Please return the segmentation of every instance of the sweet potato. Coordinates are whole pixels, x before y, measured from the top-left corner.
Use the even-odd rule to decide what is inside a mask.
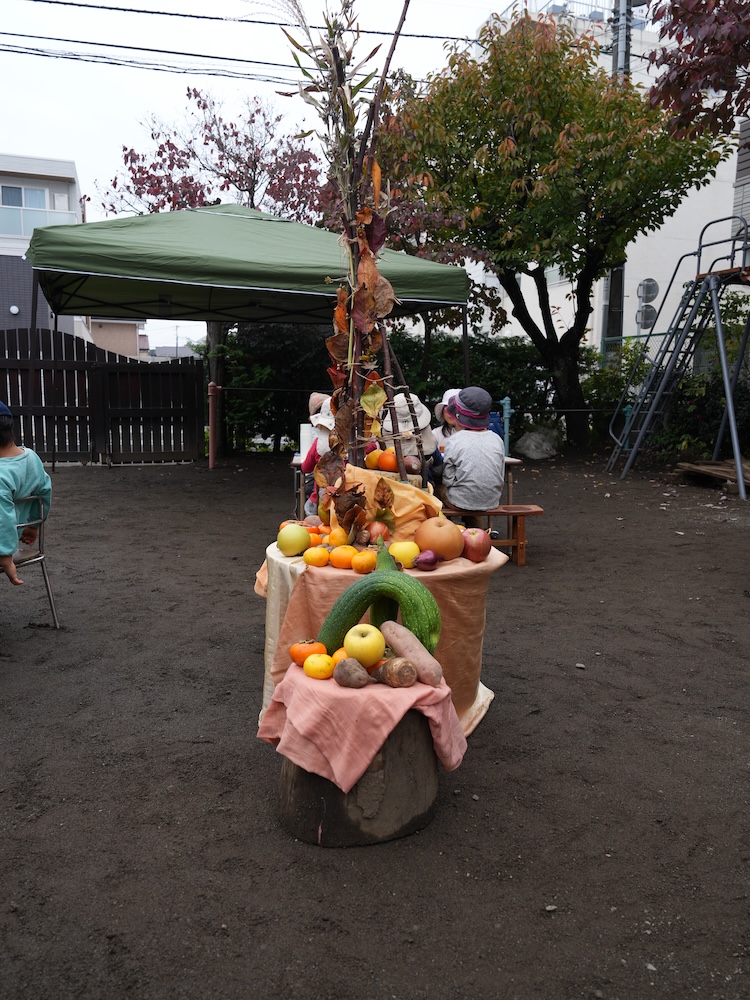
[[[394,621],[386,621],[381,624],[380,629],[388,644],[399,656],[404,657],[411,661],[416,669],[418,678],[421,682],[434,686],[439,686],[443,673],[441,665],[429,652],[415,635],[403,625]]]
[[[334,668],[333,678],[340,686],[352,688],[361,688],[372,682],[371,676],[362,664],[356,658],[346,658],[339,661]]]
[[[380,665],[370,673],[371,678],[395,688],[411,687],[417,679],[417,669],[411,661],[403,657],[395,657],[382,660]]]

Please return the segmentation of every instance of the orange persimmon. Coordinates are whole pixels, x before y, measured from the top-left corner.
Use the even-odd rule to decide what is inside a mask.
[[[307,639],[293,643],[289,650],[289,654],[292,662],[300,666],[304,664],[305,659],[312,654],[327,654],[327,650],[324,644],[313,639]]]

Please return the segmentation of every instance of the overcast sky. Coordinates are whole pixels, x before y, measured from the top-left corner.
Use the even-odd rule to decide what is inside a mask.
[[[82,0],[77,4],[59,0],[2,0],[0,31],[0,71],[4,84],[0,153],[74,160],[82,193],[92,197],[87,209],[89,222],[102,218],[95,185],[107,186],[122,165],[122,146],[148,150],[151,141],[142,123],[153,114],[166,123],[179,123],[187,107],[186,92],[189,86],[210,92],[235,112],[244,97],[258,95],[272,101],[278,113],[286,115],[289,131],[318,124],[300,98],[281,98],[275,91],[295,88],[300,76],[278,22],[284,19],[276,8],[249,0]],[[393,66],[403,66],[418,79],[446,64],[443,40],[429,36],[472,37],[491,11],[509,9],[511,1],[497,5],[476,0],[412,0]],[[380,69],[403,6],[402,0],[360,0],[355,5],[361,30],[385,33],[383,38],[365,35],[356,50],[362,59],[379,40],[384,46],[370,65]],[[158,324],[148,323],[152,344],[181,342],[198,335],[203,326],[178,330],[168,324],[160,337]],[[305,0],[302,4],[310,25],[321,25],[324,0]],[[151,67],[177,66],[187,72],[165,72]],[[143,64],[143,68],[111,64],[123,60]],[[241,75],[242,79],[211,74],[223,71]],[[87,59],[60,58],[71,53]],[[338,0],[331,0],[331,9],[339,10]]]
[[[273,101],[277,110],[289,117],[290,129],[302,123],[309,111],[299,98],[277,97],[276,89],[292,89],[300,77],[290,55],[290,47],[277,24],[263,25],[257,21],[281,21],[281,16],[265,4],[244,0],[82,0],[77,6],[63,0],[2,0],[0,31],[0,63],[4,85],[1,152],[75,160],[82,191],[95,199],[95,182],[107,184],[121,165],[121,146],[147,149],[150,140],[141,123],[152,113],[166,122],[179,121],[187,105],[185,94],[188,86],[207,90],[236,109],[243,96],[259,94]],[[473,35],[494,6],[478,0],[411,0],[404,31],[412,35]],[[425,37],[401,38],[395,61],[418,77],[445,64],[442,41]],[[356,3],[360,28],[392,34],[402,8],[401,0]],[[180,73],[110,65],[112,60],[179,66],[190,72]],[[100,63],[10,51],[17,48],[56,53],[94,54]],[[303,6],[311,24],[322,24],[323,0],[305,0]],[[210,75],[206,71],[231,70],[250,79],[235,79]],[[363,58],[378,39],[367,36],[357,48]],[[226,20],[201,20],[169,15],[199,15]],[[377,69],[385,56],[383,50],[371,63]]]

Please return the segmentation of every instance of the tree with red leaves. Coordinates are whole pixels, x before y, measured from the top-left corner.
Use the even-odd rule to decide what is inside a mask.
[[[103,209],[110,214],[132,213],[143,214],[197,207],[225,199],[296,221],[313,222],[321,215],[319,159],[311,149],[297,136],[280,134],[281,117],[257,97],[247,99],[237,120],[226,119],[216,99],[194,88],[188,88],[187,99],[194,104],[183,126],[168,126],[152,118],[147,124],[154,147],[145,154],[123,146],[124,171],[112,180],[110,189],[99,189]],[[206,348],[209,379],[219,385],[226,384],[226,345],[229,326],[218,322],[208,322]],[[220,457],[226,453],[228,441],[223,394],[218,395],[219,452]]]
[[[299,137],[280,134],[281,117],[257,97],[247,99],[237,120],[225,118],[220,105],[213,97],[193,88],[187,90],[187,98],[194,104],[183,126],[168,126],[153,118],[146,123],[155,147],[142,153],[123,146],[124,171],[114,177],[108,190],[100,191],[105,212],[116,214],[125,212],[148,213],[200,206],[216,200],[229,200],[298,221],[311,222],[319,217],[318,194],[320,183],[319,159]]]
[[[750,15],[747,0],[650,0],[650,14],[660,25],[660,40],[672,42],[671,46],[663,46],[651,53],[650,63],[664,70],[651,91],[651,104],[664,106],[673,116],[672,125],[679,135],[698,130],[729,134],[734,130],[736,117],[750,113]]]

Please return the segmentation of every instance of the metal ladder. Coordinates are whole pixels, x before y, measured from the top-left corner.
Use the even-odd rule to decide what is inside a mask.
[[[620,478],[625,478],[654,429],[658,427],[682,376],[690,369],[696,351],[713,319],[716,329],[716,335],[726,394],[726,406],[715,450],[716,459],[726,429],[729,424],[737,469],[740,494],[744,500],[744,482],[733,403],[733,397],[750,330],[749,316],[734,373],[729,374],[720,305],[721,298],[728,287],[741,283],[746,284],[750,276],[750,250],[748,244],[748,226],[745,218],[734,216],[708,223],[701,232],[697,250],[680,258],[665,293],[650,334],[646,337],[610,424],[610,435],[615,443],[605,470],[612,471],[623,454],[629,455]],[[665,333],[654,333],[663,307],[685,261],[696,258],[696,275],[687,281],[675,314]],[[707,242],[704,235],[712,227],[726,222],[737,223],[736,235]],[[701,274],[701,260],[708,249],[724,245],[726,252],[713,260],[707,271]],[[644,378],[638,375],[647,360],[650,364]],[[727,263],[729,267],[717,268],[719,263]],[[619,432],[615,429],[621,422],[623,427]],[[637,395],[631,404],[634,389]]]

